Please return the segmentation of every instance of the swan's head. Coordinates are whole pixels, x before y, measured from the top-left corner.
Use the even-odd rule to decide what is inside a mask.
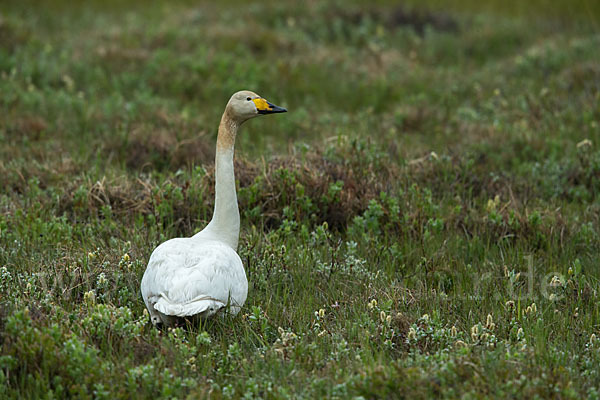
[[[274,105],[254,92],[243,90],[234,94],[229,101],[227,107],[231,113],[232,117],[242,122],[259,115],[277,113],[287,112],[287,109]]]

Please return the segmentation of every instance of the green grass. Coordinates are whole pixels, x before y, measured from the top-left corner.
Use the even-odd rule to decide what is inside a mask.
[[[384,0],[374,5],[331,1],[298,5],[292,2],[229,3],[154,2],[4,2],[0,19],[0,397],[15,398],[354,398],[600,398],[600,361],[600,9],[595,2],[501,1],[409,2],[405,9]],[[208,321],[199,326],[162,332],[150,327],[138,286],[152,249],[168,238],[192,235],[210,220],[214,193],[213,163],[216,127],[228,97],[238,89],[251,89],[291,112],[246,123],[238,138],[236,170],[242,227],[239,251],[250,282],[248,302],[237,317]]]

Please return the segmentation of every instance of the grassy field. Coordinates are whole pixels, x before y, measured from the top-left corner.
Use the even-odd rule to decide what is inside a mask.
[[[441,1],[363,4],[330,0],[321,2],[160,2],[50,2],[2,1],[0,20],[0,397],[5,398],[379,398],[600,398],[600,6],[595,1],[456,1],[447,6]],[[214,192],[214,150],[218,120],[231,93],[250,88],[290,112],[252,121],[243,127],[237,141],[236,170],[242,225],[239,253],[246,267],[250,288],[246,305],[238,317],[210,320],[199,326],[162,331],[151,328],[138,287],[151,251],[164,239],[195,234],[211,218]]]

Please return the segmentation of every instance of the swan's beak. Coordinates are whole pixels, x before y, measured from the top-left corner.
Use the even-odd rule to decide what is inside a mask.
[[[262,98],[257,98],[252,100],[255,104],[259,114],[265,114],[278,113],[287,112],[287,109],[275,105]]]

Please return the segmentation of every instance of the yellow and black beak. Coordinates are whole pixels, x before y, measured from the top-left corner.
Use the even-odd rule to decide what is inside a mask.
[[[287,109],[275,105],[262,98],[256,98],[252,100],[255,104],[259,114],[263,114],[280,113],[287,112]]]

